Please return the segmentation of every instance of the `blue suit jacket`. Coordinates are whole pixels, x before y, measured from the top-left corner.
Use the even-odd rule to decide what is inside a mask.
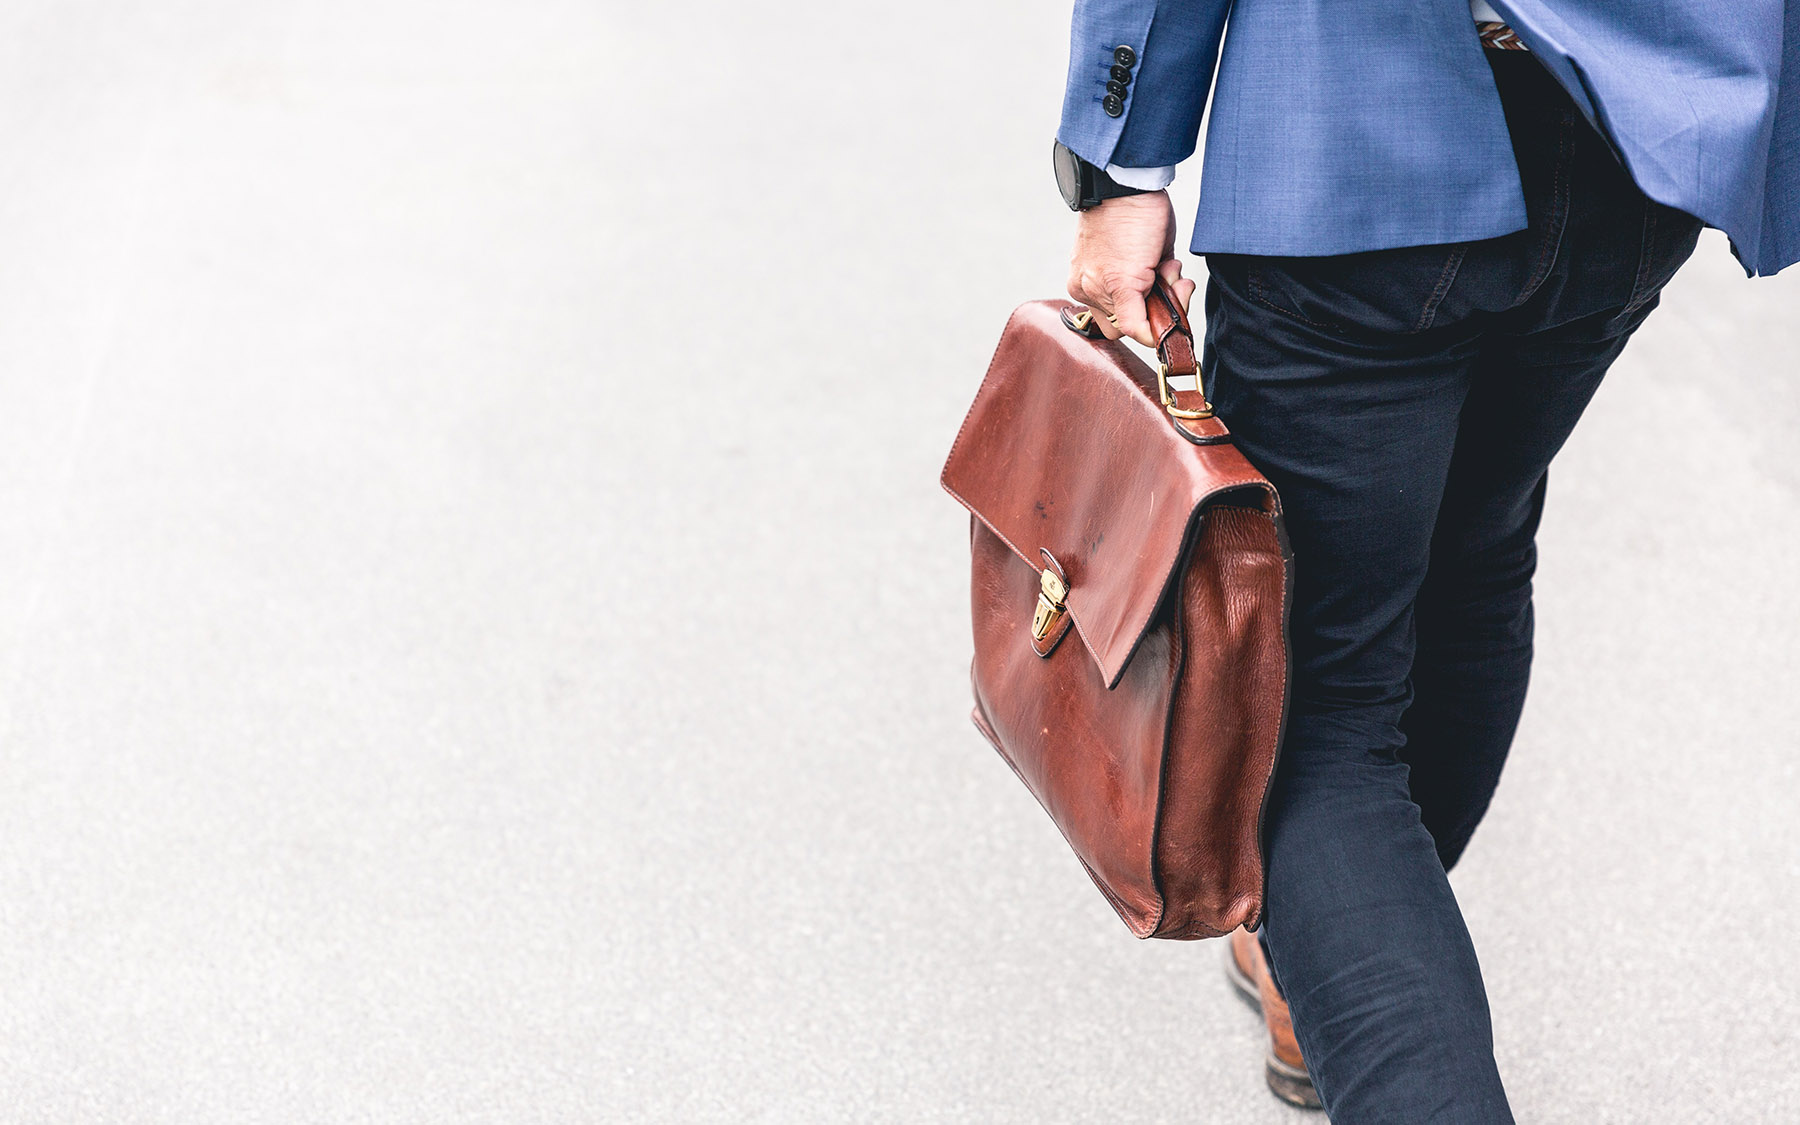
[[[1068,83],[1058,138],[1091,163],[1135,167],[1171,166],[1191,154],[1217,66],[1192,251],[1319,255],[1500,236],[1526,226],[1522,193],[1503,112],[1465,0],[1235,0],[1128,0],[1076,0]],[[1800,259],[1800,0],[1784,9],[1783,0],[1490,0],[1612,144],[1645,194],[1723,229],[1749,272],[1768,274]],[[1135,57],[1121,85],[1112,70],[1121,44]]]

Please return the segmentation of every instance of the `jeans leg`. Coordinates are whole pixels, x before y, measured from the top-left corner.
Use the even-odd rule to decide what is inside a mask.
[[[1491,801],[1522,713],[1532,657],[1533,619],[1530,584],[1536,561],[1535,534],[1547,477],[1535,489],[1523,523],[1485,548],[1463,550],[1434,544],[1433,561],[1416,606],[1417,653],[1413,673],[1414,698],[1400,725],[1407,742],[1399,756],[1409,767],[1410,791],[1446,872],[1454,867]],[[1440,538],[1455,540],[1449,527],[1440,529]]]
[[[1269,307],[1266,297],[1279,283],[1292,295],[1294,278],[1264,278],[1254,287],[1241,263],[1220,261],[1208,285],[1208,363],[1213,400],[1245,453],[1279,487],[1297,562],[1292,632],[1295,663],[1292,714],[1265,822],[1268,889],[1264,939],[1316,1086],[1334,1122],[1511,1121],[1494,1059],[1487,1003],[1476,956],[1433,842],[1411,797],[1399,723],[1410,697],[1414,601],[1427,574],[1433,535],[1479,350],[1477,334],[1344,333]],[[1379,276],[1436,279],[1436,269],[1409,269],[1389,255]]]
[[[1291,767],[1280,771],[1271,811],[1266,945],[1277,982],[1289,1003],[1302,1055],[1333,1123],[1437,1122],[1486,1123],[1513,1121],[1495,1061],[1489,1010],[1477,955],[1434,846],[1408,793],[1406,767],[1385,754],[1368,751],[1361,731],[1312,715],[1294,724]]]
[[[1268,881],[1263,940],[1318,1092],[1334,1122],[1510,1122],[1512,1118],[1493,1057],[1490,1015],[1476,955],[1446,875],[1487,806],[1523,703],[1531,646],[1530,584],[1547,467],[1628,334],[1656,303],[1656,292],[1692,250],[1699,223],[1647,201],[1561,91],[1530,61],[1504,61],[1489,52],[1517,150],[1530,229],[1484,242],[1293,259],[1208,255],[1206,364],[1212,397],[1245,452],[1280,488],[1296,558],[1292,714],[1264,823]]]
[[[1597,318],[1526,337],[1494,335],[1484,340],[1463,418],[1431,552],[1430,567],[1417,602],[1413,700],[1400,725],[1407,742],[1399,755],[1410,767],[1411,793],[1447,871],[1457,862],[1490,803],[1523,709],[1532,652],[1532,579],[1536,562],[1535,536],[1547,489],[1547,466],[1564,443],[1628,335],[1608,335]]]
[[[1478,961],[1445,874],[1486,807],[1523,701],[1530,656],[1530,582],[1549,465],[1642,315],[1616,325],[1609,311],[1529,333],[1485,332],[1434,350],[1417,341],[1380,349],[1366,339],[1346,347],[1327,333],[1242,306],[1232,278],[1216,276],[1208,292],[1214,398],[1247,454],[1281,487],[1297,558],[1294,712],[1266,821],[1270,889],[1264,940],[1315,1083],[1334,1121],[1511,1121],[1493,1055],[1491,1025]]]

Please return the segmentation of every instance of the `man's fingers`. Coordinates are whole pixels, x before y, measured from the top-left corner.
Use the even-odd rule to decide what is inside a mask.
[[[1149,324],[1145,291],[1131,287],[1146,284],[1142,277],[1135,281],[1121,281],[1108,285],[1086,273],[1077,273],[1070,278],[1068,289],[1071,297],[1089,306],[1105,338],[1115,340],[1128,337],[1152,349],[1158,341]],[[1194,282],[1177,280],[1175,290],[1185,306],[1194,288]],[[1180,263],[1171,260],[1158,269],[1168,279],[1168,267],[1172,267],[1174,278],[1179,279]]]
[[[1089,300],[1084,302],[1088,307],[1094,322],[1103,336],[1111,341],[1121,339],[1122,333],[1118,326],[1112,319],[1103,303]]]
[[[1154,348],[1157,342],[1148,322],[1144,294],[1129,289],[1114,292],[1112,312],[1117,328],[1122,335],[1127,336],[1148,347]]]
[[[1103,336],[1110,340],[1121,339],[1122,333],[1110,317],[1112,303],[1104,287],[1085,273],[1075,273],[1070,277],[1067,289],[1072,299],[1088,307],[1093,318]]]

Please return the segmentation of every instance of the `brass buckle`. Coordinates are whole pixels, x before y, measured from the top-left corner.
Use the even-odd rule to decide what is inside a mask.
[[[1206,400],[1199,372],[1195,374],[1197,388],[1201,396],[1202,408],[1198,410],[1192,410],[1178,406],[1168,382],[1168,364],[1159,361],[1157,370],[1159,394],[1163,407],[1171,417],[1189,420],[1207,419],[1214,416],[1214,410],[1211,404]]]
[[[1041,573],[1040,590],[1032,623],[1032,633],[1034,641],[1041,642],[1047,638],[1066,611],[1067,588],[1065,583],[1047,566]]]

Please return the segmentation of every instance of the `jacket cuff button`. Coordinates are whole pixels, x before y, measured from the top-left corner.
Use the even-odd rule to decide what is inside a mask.
[[[1137,59],[1135,51],[1129,45],[1120,45],[1113,51],[1113,59],[1117,64],[1128,68],[1134,65]]]
[[[1102,101],[1103,109],[1108,116],[1117,118],[1122,115],[1124,106],[1122,99],[1118,95],[1108,94]]]

